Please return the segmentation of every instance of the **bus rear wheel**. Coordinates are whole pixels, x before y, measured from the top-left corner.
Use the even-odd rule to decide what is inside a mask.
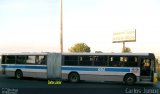
[[[69,76],[69,81],[73,83],[75,83],[79,82],[80,78],[78,73],[71,73]]]
[[[125,83],[125,84],[129,85],[133,85],[136,81],[136,77],[133,75],[126,75],[124,79]]]
[[[15,73],[15,77],[18,79],[22,79],[23,78],[23,74],[21,70],[17,70]]]

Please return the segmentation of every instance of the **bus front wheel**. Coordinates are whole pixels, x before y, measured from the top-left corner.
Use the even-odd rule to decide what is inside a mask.
[[[125,83],[125,84],[129,85],[133,85],[136,81],[136,77],[133,75],[126,75],[124,79]]]
[[[15,73],[15,77],[18,79],[21,79],[23,76],[23,74],[21,70],[17,70]]]
[[[80,79],[79,74],[77,73],[71,73],[69,76],[69,81],[73,83],[77,83]]]

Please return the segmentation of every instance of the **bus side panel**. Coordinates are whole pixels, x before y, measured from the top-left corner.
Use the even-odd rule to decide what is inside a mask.
[[[5,71],[5,75],[12,77],[16,76],[15,75],[15,69],[11,70],[13,69],[10,69],[6,68]]]
[[[15,72],[14,74],[15,69],[13,68],[9,68],[8,66],[10,65],[7,64],[5,65],[0,66],[2,67],[2,74],[9,76],[12,76],[10,77],[14,76]],[[12,66],[11,64],[10,66]]]
[[[5,75],[6,73],[6,65],[3,65],[3,63],[0,67],[0,74]]]
[[[139,80],[139,74],[140,76],[139,71],[141,70],[137,67],[130,67],[132,68],[126,67],[123,68],[119,67],[89,67],[75,66],[77,67],[73,66],[63,66],[62,69],[62,78],[64,79],[68,79],[68,74],[72,72],[77,72],[80,76],[80,80],[98,81],[122,81],[124,80],[124,76],[128,73],[130,73],[134,74],[137,78],[138,82]]]
[[[123,81],[124,75],[127,73],[121,73],[121,75],[118,75],[118,72],[117,75],[116,74],[114,75],[110,72],[111,73],[105,72],[106,73],[102,72],[98,72],[86,71],[80,72],[82,71],[76,71],[80,76],[80,80],[93,81],[99,82],[110,81]],[[68,74],[73,71],[63,71],[62,75],[62,79],[64,79],[64,80],[68,79]]]
[[[60,79],[61,77],[61,53],[51,53],[48,55],[47,62],[47,73],[48,79]]]
[[[22,69],[24,77],[29,77],[42,78],[47,78],[47,70],[45,69]]]
[[[125,76],[121,75],[83,75],[85,74],[81,75],[81,79],[83,80],[94,81],[98,81],[102,82],[107,81],[123,81],[123,77]]]
[[[47,68],[46,67],[48,66],[44,65],[15,65],[11,64],[13,65],[9,64],[11,65],[3,65],[2,70],[3,74],[7,75],[8,76],[14,77],[15,75],[16,70],[18,70],[22,71],[23,75],[23,77],[28,77],[43,78],[47,78]]]

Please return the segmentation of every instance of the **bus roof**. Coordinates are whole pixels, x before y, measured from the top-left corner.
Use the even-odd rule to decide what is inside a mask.
[[[152,53],[62,53],[62,55],[114,55],[112,56],[116,55],[120,56],[124,55],[131,56],[147,56],[151,55],[154,56],[154,54]],[[57,53],[55,52],[24,52],[20,53],[5,53],[1,55],[46,55],[52,53]]]
[[[134,56],[142,56],[155,55],[152,53],[62,53],[62,55],[116,55],[121,56],[121,55]]]
[[[20,53],[4,53],[1,55],[47,55],[49,53],[45,52],[24,52]]]

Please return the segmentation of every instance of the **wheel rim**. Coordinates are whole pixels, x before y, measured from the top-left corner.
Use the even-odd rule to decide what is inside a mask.
[[[22,76],[23,75],[19,72],[17,72],[16,75],[17,78],[21,78]]]
[[[127,79],[127,83],[130,84],[131,84],[135,81],[134,80],[132,77],[128,77]]]
[[[79,75],[75,73],[71,73],[73,74],[70,74],[68,80],[69,78],[70,82],[76,83],[77,82],[80,80]]]
[[[76,77],[78,76],[72,75],[71,78],[72,82],[76,82],[78,78]]]

